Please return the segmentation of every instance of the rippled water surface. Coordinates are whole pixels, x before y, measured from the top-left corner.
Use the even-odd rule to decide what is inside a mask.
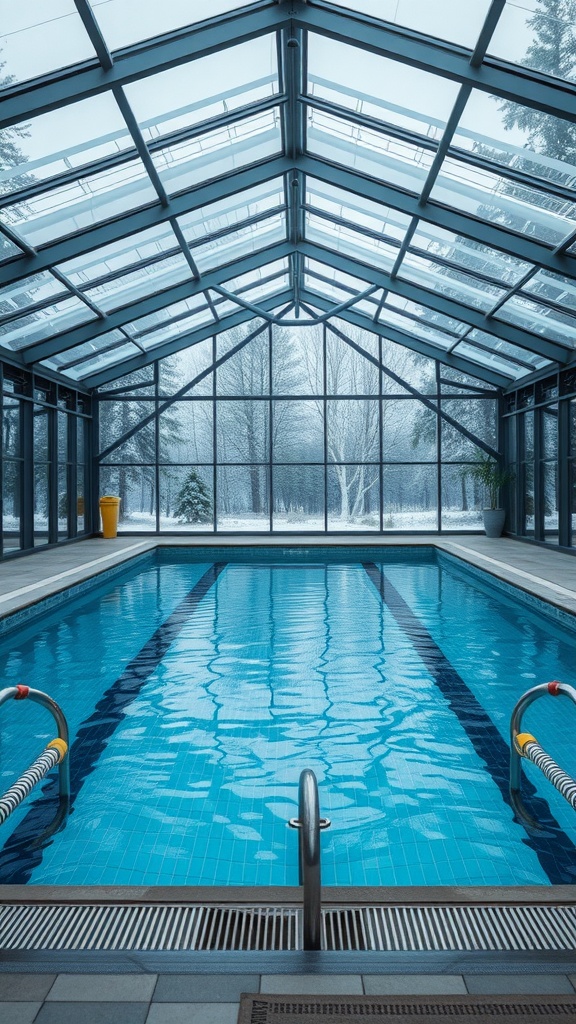
[[[447,558],[439,564],[430,552],[420,564],[395,552],[368,568],[343,554],[341,563],[204,563],[144,564],[133,575],[106,585],[72,611],[62,608],[0,648],[4,685],[25,682],[54,694],[68,714],[74,740],[72,768],[75,804],[66,829],[42,850],[31,850],[30,833],[41,808],[29,800],[1,830],[0,881],[71,884],[297,884],[296,834],[285,823],[296,814],[298,776],[305,766],[314,769],[319,782],[322,813],[332,818],[332,828],[322,836],[323,883],[344,885],[463,884],[537,884],[576,880],[576,817],[553,789],[529,766],[528,774],[556,821],[550,838],[535,844],[514,818],[503,794],[508,767],[506,747],[510,711],[517,697],[530,686],[556,677],[575,684],[576,635],[497,592]],[[54,733],[45,711],[18,703],[2,707],[2,789],[6,788]],[[551,698],[531,708],[525,724],[568,770],[576,773],[573,742],[576,708]]]

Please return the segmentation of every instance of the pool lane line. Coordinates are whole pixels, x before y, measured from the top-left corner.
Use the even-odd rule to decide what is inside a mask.
[[[513,811],[509,793],[509,747],[490,717],[466,683],[444,654],[424,625],[417,617],[376,563],[362,563],[368,576],[399,625],[411,641],[433,680],[464,729],[477,755],[484,763],[489,774],[500,791],[503,800]],[[548,830],[554,830],[551,836],[528,831],[522,842],[533,850],[552,884],[573,884],[576,880],[576,848],[554,817],[546,800],[537,795],[536,787],[524,775],[523,792],[526,806],[534,817]]]
[[[202,600],[215,583],[228,563],[221,562],[212,565],[154,633],[99,700],[93,713],[83,721],[70,748],[71,808],[85,781],[95,769],[99,758],[111,737],[125,716],[126,709],[137,697]],[[41,862],[44,847],[33,845],[54,816],[58,800],[57,779],[52,779],[0,850],[0,884],[22,884],[28,881],[33,870]]]

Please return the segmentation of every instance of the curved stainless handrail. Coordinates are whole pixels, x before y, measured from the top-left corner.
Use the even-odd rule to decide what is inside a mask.
[[[306,769],[301,772],[299,783],[299,819],[290,819],[289,826],[299,830],[299,884],[303,886],[303,924],[304,950],[319,950],[321,946],[321,877],[320,854],[320,831],[329,827],[331,823],[328,818],[320,818],[318,788],[316,776],[312,770]]]
[[[543,770],[550,782],[575,806],[572,796],[568,795],[569,790],[576,787],[575,781],[560,769],[540,746],[531,734],[522,733],[521,723],[524,712],[533,702],[543,696],[566,696],[576,704],[576,688],[553,679],[550,683],[540,684],[532,688],[520,697],[513,710],[510,725],[510,795],[512,807],[519,818],[530,828],[541,830],[542,826],[537,822],[524,806],[521,793],[522,771],[522,758],[527,757]]]
[[[69,810],[70,802],[70,774],[68,750],[69,746],[69,731],[65,716],[59,705],[46,693],[24,685],[17,685],[0,690],[0,707],[10,699],[19,700],[27,699],[40,705],[50,711],[55,721],[58,731],[58,739],[62,741],[65,747],[61,749],[61,755],[58,762],[59,774],[59,796],[58,809],[53,820],[39,838],[45,839],[59,829]],[[56,740],[51,745],[56,746]]]

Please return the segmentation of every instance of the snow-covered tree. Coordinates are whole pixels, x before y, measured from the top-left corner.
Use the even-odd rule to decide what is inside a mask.
[[[205,485],[195,469],[191,469],[185,479],[176,499],[174,512],[181,523],[200,523],[209,521],[212,513],[212,503]]]

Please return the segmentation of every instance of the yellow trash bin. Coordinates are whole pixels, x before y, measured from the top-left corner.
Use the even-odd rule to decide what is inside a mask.
[[[103,533],[103,537],[107,539],[116,538],[118,525],[119,509],[121,499],[116,496],[105,495],[101,497],[99,503],[102,522]]]

